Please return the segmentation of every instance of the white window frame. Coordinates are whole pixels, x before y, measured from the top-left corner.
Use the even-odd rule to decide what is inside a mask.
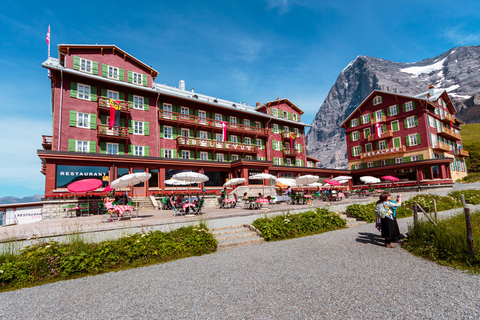
[[[376,121],[377,122],[379,122],[379,120],[382,120],[383,114],[383,113],[381,109],[374,112],[374,113]],[[378,116],[379,115],[381,116]]]
[[[181,106],[180,111],[182,120],[183,119],[188,119],[190,111],[188,107]]]
[[[83,72],[90,73],[91,75],[93,68],[93,61],[88,59],[80,58],[79,61],[79,70]]]
[[[259,121],[255,121],[255,127],[257,128],[261,128],[261,123]]]
[[[273,127],[273,133],[279,133],[279,128],[278,124],[273,124],[272,129]]]
[[[274,146],[274,150],[280,150],[280,141],[274,141],[273,148]]]
[[[238,136],[235,135],[231,135],[230,137],[230,141],[233,143],[238,143]]]
[[[77,86],[77,98],[79,99],[86,100],[90,101],[91,97],[91,86],[83,84],[78,83]]]
[[[386,166],[387,164],[387,159],[383,159],[381,160],[380,161],[380,165],[382,166]]]
[[[118,100],[120,96],[118,91],[108,90],[107,91],[107,96],[109,99]]]
[[[391,124],[391,128],[392,132],[395,132],[400,131],[400,124],[398,120],[394,120],[396,121],[392,121]],[[397,129],[399,130],[394,130],[393,123],[397,122],[395,123],[397,123]]]
[[[407,102],[405,104],[405,112],[408,112],[413,110],[413,102],[411,101]]]
[[[199,131],[199,138],[202,140],[207,140],[208,138],[208,133],[205,131]]]
[[[107,76],[108,78],[118,80],[119,78],[119,69],[120,68],[108,65],[107,66]],[[112,76],[111,74],[112,72]],[[116,77],[115,75],[116,73]]]
[[[398,157],[396,158],[395,159],[395,164],[399,164],[403,163],[403,158],[402,157]]]
[[[363,130],[364,138],[367,139],[368,139],[368,137],[371,133],[371,129],[369,126],[368,128],[364,128]],[[368,136],[366,133],[368,129]]]
[[[373,147],[372,143],[368,143],[366,144],[365,145],[365,152],[369,152],[373,151]],[[370,151],[366,151],[368,150],[367,146],[370,145]]]
[[[414,146],[418,145],[417,136],[417,134],[411,134],[413,135],[408,135],[409,141],[409,146]]]
[[[140,73],[134,72],[132,72],[132,83],[135,84],[139,85],[143,85],[143,77],[144,75]]]
[[[216,113],[215,114],[215,126],[220,127],[222,126],[221,122],[223,122],[223,118],[222,114]]]
[[[182,153],[181,158],[185,160],[189,160],[190,158],[190,150],[182,150]]]
[[[216,161],[222,162],[226,161],[224,159],[224,154],[222,153],[216,153]]]
[[[286,111],[282,111],[283,115],[283,119],[287,119],[288,121],[288,112]]]
[[[222,142],[223,135],[218,133],[216,133],[216,140],[214,141],[221,142]]]
[[[283,129],[284,132],[290,132],[290,128],[288,126],[284,126]]]
[[[232,127],[237,127],[237,118],[233,116],[230,116],[230,122]]]
[[[408,117],[407,120],[407,129],[412,128],[416,127],[415,126],[415,118],[413,115],[412,117]]]
[[[358,126],[358,118],[355,118],[351,120],[351,127],[355,127]]]
[[[250,130],[249,126],[250,128],[251,124],[250,126],[250,120],[248,119],[244,119],[244,123],[245,129]]]
[[[138,135],[144,135],[144,123],[145,122],[141,121],[132,120],[133,130],[133,134]]]
[[[429,125],[430,127],[435,128],[435,119],[429,115],[428,118]]]
[[[261,150],[262,146],[262,140],[257,138],[256,140],[256,144]]]
[[[245,158],[247,160],[253,160],[252,156],[250,155],[246,155]]]
[[[278,117],[278,109],[272,108],[271,111],[271,115],[275,117]]]
[[[202,124],[206,124],[206,118],[207,116],[206,111],[202,110],[198,110],[199,123]]]
[[[292,113],[292,117],[293,121],[297,121],[298,123],[298,114],[294,113]]]
[[[374,106],[382,103],[383,101],[383,100],[382,96],[376,96],[375,98],[374,96],[373,103]]]
[[[352,155],[353,157],[360,156],[360,148],[359,146],[355,146],[354,148],[353,146],[353,155]]]
[[[367,162],[367,168],[372,168],[374,166],[373,163],[374,162]]]
[[[292,166],[292,163],[290,158],[286,158],[285,161],[285,165],[288,166]]]
[[[361,164],[355,164],[354,167],[355,170],[357,170],[361,169]]]
[[[173,158],[173,150],[171,149],[164,149],[164,152],[163,157],[166,158]]]
[[[119,144],[117,143],[111,143],[107,142],[106,145],[106,154],[111,154],[118,155],[119,153]],[[113,149],[116,149],[116,152],[114,152],[115,150]]]
[[[382,140],[378,142],[379,150],[386,150],[386,140]]]
[[[167,112],[169,113],[164,113],[163,118],[168,119],[172,119],[172,106],[173,105],[164,103],[163,106],[163,111]]]
[[[238,161],[239,160],[239,156],[237,155],[232,155],[232,163],[234,161]]]
[[[76,139],[75,150],[77,152],[89,152],[89,147],[90,147],[89,143],[90,143],[89,141],[77,140]]]
[[[208,152],[200,152],[200,160],[205,161],[209,160],[208,159]]]
[[[144,97],[133,95],[133,109],[142,110],[144,110]]]
[[[252,143],[251,142],[251,138],[249,137],[245,137],[245,144],[251,145]]]
[[[294,128],[294,132],[297,137],[299,136],[299,129],[298,128]]]
[[[296,159],[295,164],[297,167],[301,167],[301,160],[300,159]]]
[[[133,155],[136,156],[144,156],[145,152],[144,154],[144,146],[138,146],[134,145],[133,148]]]
[[[351,133],[352,135],[352,141],[356,141],[360,140],[360,136],[359,131],[355,131]]]
[[[164,126],[163,133],[164,135],[164,139],[173,139],[173,128],[170,126]]]
[[[90,129],[90,114],[87,113],[77,112],[76,125],[76,127]]]
[[[397,105],[392,105],[394,106],[390,106],[389,109],[390,116],[394,116],[398,114],[397,111]]]
[[[370,123],[370,114],[364,114],[366,115],[362,115],[364,125],[365,124]]]
[[[421,160],[420,159],[419,155],[412,155],[411,158],[411,162],[417,161]]]

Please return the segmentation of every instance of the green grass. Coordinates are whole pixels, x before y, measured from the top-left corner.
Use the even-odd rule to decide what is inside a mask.
[[[416,229],[410,226],[407,239],[404,246],[407,250],[416,255],[436,262],[442,265],[449,266],[463,270],[467,270],[474,273],[480,273],[480,213],[476,212],[472,214],[472,225],[475,255],[470,257],[467,252],[465,218],[463,214],[444,220],[437,221],[438,228],[428,221],[420,221]]]
[[[468,124],[462,125],[460,129],[461,129],[462,141],[464,145],[469,145],[480,141],[480,123],[475,123],[471,124]]]
[[[476,123],[474,124],[468,124],[461,126],[461,132],[462,138],[463,148],[469,152],[469,157],[466,158],[467,172],[480,172],[480,123]],[[463,181],[472,182],[471,179],[467,180],[464,179]]]

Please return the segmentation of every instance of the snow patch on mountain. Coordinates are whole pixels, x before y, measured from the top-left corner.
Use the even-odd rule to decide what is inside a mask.
[[[413,75],[415,77],[419,76],[421,74],[428,74],[434,71],[441,70],[443,66],[443,64],[446,59],[446,58],[443,59],[433,64],[424,66],[403,68],[399,70],[401,71],[399,72],[409,73]]]

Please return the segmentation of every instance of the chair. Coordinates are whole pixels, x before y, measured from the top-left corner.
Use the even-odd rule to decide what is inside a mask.
[[[201,211],[204,205],[204,199],[200,199],[200,200],[195,207],[192,208],[194,213],[195,214],[199,214],[203,213]]]
[[[219,206],[218,208],[221,209],[226,209],[225,203],[224,202],[222,198],[220,197],[218,198],[217,199]]]
[[[62,209],[64,209],[66,213],[66,217],[76,217],[76,213],[77,207],[74,205],[67,205],[62,207]]]
[[[175,204],[173,207],[174,215],[174,216],[179,215],[184,215],[182,214],[186,212],[183,209],[182,205]]]
[[[82,216],[89,216],[90,214],[90,208],[89,203],[83,203],[79,205],[79,209],[81,217]]]

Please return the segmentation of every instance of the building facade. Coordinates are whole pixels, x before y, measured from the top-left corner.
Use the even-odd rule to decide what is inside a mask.
[[[157,71],[114,45],[58,45],[59,58],[50,58],[41,65],[51,71],[53,134],[43,136],[43,150],[37,151],[42,163],[42,172],[46,175],[45,194],[65,193],[67,185],[74,181],[90,177],[102,179],[104,187],[117,178],[132,172],[150,172],[153,176],[148,182],[135,186],[135,194],[143,196],[170,190],[163,182],[179,171],[192,170],[205,174],[211,179],[202,186],[206,190],[220,190],[225,180],[237,177],[247,178],[246,185],[264,182],[248,181],[248,176],[262,172],[268,172],[279,177],[295,177],[301,174],[316,174],[315,159],[306,156],[305,131],[306,124],[301,121],[302,111],[287,99],[279,99],[252,107],[185,90],[185,83],[181,80],[177,88],[155,83]],[[326,170],[324,174],[328,177],[330,171]]]
[[[416,96],[410,96],[375,90],[366,98],[346,120],[341,126],[345,129],[348,157],[348,165],[353,175],[368,174],[378,174],[392,175],[397,177],[422,183],[442,183],[456,180],[466,176],[465,158],[469,153],[462,148],[460,129],[461,121],[455,118],[455,110],[447,92],[431,86],[428,91]]]

